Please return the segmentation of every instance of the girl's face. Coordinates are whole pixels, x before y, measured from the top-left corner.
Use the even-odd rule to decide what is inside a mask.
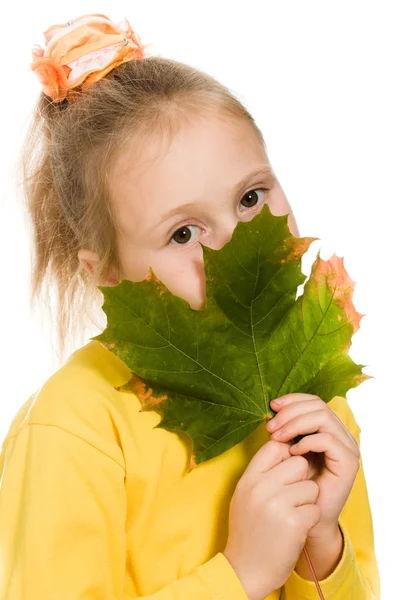
[[[187,122],[176,135],[169,146],[158,139],[147,142],[136,156],[134,144],[117,159],[110,181],[111,199],[114,205],[118,225],[117,242],[124,279],[140,281],[146,277],[150,265],[156,275],[173,294],[187,301],[193,309],[203,309],[205,301],[205,277],[201,244],[218,250],[229,241],[238,222],[251,220],[267,202],[273,215],[289,214],[288,225],[293,235],[300,236],[291,208],[279,183],[273,173],[263,147],[247,120],[222,121],[216,116],[202,118],[199,114],[195,122]],[[97,254],[81,249],[79,259],[90,272],[98,259]],[[104,285],[114,285],[119,282],[112,273]]]

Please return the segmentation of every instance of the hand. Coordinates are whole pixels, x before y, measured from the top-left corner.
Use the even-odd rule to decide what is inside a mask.
[[[237,574],[248,597],[254,600],[269,597],[272,591],[281,588],[297,565],[307,539],[308,532],[320,522],[321,510],[315,503],[319,490],[318,484],[307,479],[308,465],[307,459],[301,456],[291,456],[289,450],[291,444],[268,440],[254,455],[237,484],[230,503],[228,539],[223,553]],[[331,547],[331,541],[325,537],[323,544]]]
[[[277,413],[274,418],[267,422],[267,430],[273,433],[271,438],[281,442],[288,442],[298,435],[311,434],[304,437],[297,445],[291,445],[289,449],[292,456],[302,455],[309,461],[309,470],[308,477],[318,484],[320,491],[315,503],[321,508],[321,521],[309,532],[308,539],[316,540],[337,529],[339,517],[353,486],[360,464],[360,452],[357,441],[338,416],[322,399],[317,396],[301,393],[293,393],[281,396],[282,404],[278,406],[273,400],[270,407]],[[276,437],[277,431],[281,432],[280,436]]]

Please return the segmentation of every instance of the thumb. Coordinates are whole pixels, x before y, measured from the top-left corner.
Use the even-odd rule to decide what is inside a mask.
[[[289,443],[284,443],[274,440],[269,440],[259,449],[248,464],[246,470],[248,474],[252,473],[256,475],[266,472],[285,460],[292,456],[289,451],[290,445]]]

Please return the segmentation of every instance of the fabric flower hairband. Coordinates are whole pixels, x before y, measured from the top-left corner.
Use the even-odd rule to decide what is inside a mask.
[[[121,22],[116,24],[103,14],[87,14],[65,24],[53,25],[44,32],[45,49],[36,44],[32,49],[32,56],[31,69],[40,80],[43,92],[55,102],[60,102],[66,98],[72,103],[80,96],[71,90],[79,86],[83,89],[88,88],[114,68],[124,62],[140,58],[145,58],[145,49],[152,44],[143,45],[126,18]]]

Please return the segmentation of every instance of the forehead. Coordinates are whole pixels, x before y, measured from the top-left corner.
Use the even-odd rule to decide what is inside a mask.
[[[216,196],[228,192],[237,182],[262,163],[268,162],[264,147],[251,124],[245,119],[232,118],[228,120],[215,117],[206,116],[184,122],[171,139],[155,135],[138,145],[134,139],[128,142],[122,154],[117,158],[110,181],[110,194],[121,228],[127,232],[135,229],[139,219],[144,228],[150,225],[157,215],[186,202],[201,202],[210,200],[210,193]]]

